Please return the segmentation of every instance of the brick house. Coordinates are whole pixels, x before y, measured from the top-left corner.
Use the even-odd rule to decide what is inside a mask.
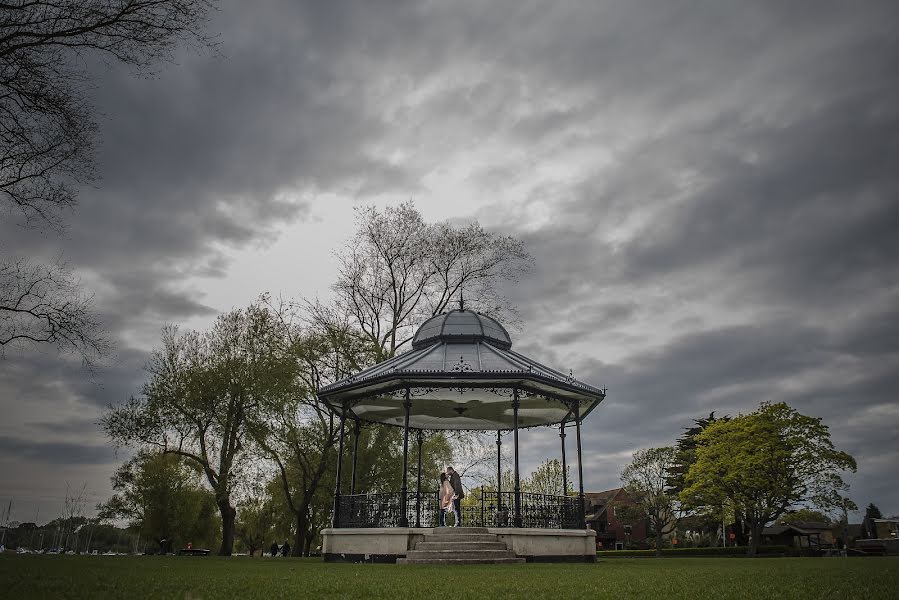
[[[874,537],[877,539],[895,539],[899,538],[899,519],[892,518],[888,519],[880,518],[882,519],[872,519],[874,527]]]
[[[646,547],[647,529],[645,519],[632,524],[629,536],[624,524],[618,519],[617,508],[634,504],[621,487],[610,490],[585,493],[585,511],[587,526],[597,532],[596,543],[598,550],[606,550],[625,549],[629,538],[630,548]]]

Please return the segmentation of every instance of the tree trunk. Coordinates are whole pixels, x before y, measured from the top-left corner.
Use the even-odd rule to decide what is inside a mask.
[[[745,530],[745,520],[741,517],[738,514],[735,518],[735,529],[736,541],[737,545],[748,545],[748,541],[746,537]]]
[[[222,521],[222,544],[218,554],[221,556],[229,556],[232,554],[234,542],[234,526],[236,515],[236,509],[230,505],[229,501],[223,501],[218,504]]]
[[[301,512],[297,514],[297,524],[295,534],[295,542],[291,554],[293,556],[303,556],[304,542],[306,535],[307,521],[305,513]]]
[[[756,556],[759,543],[761,527],[761,523],[756,521],[750,522],[751,532],[751,538],[749,541],[749,546],[747,556],[753,557]]]
[[[661,557],[662,555],[663,537],[661,528],[656,528],[656,548],[655,557]]]
[[[311,527],[310,527],[306,537],[304,549],[304,556],[311,556],[311,545],[315,536],[313,532]]]

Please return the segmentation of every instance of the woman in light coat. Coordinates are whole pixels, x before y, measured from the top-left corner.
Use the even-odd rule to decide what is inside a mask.
[[[440,522],[441,527],[446,527],[446,518],[447,512],[452,510],[453,498],[454,492],[446,473],[440,473],[440,486],[439,493],[441,513]]]

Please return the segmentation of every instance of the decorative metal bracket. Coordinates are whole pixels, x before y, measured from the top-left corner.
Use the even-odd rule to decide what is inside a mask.
[[[451,367],[451,372],[474,372],[474,368],[472,366],[469,362],[465,361],[464,356],[460,356],[460,360]]]

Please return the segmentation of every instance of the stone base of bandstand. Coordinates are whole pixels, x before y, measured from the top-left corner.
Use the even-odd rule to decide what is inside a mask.
[[[323,543],[322,552],[325,562],[348,562],[395,563],[397,559],[406,557],[418,541],[427,541],[427,537],[443,528],[330,528],[322,531]],[[495,534],[513,553],[529,562],[572,562],[587,563],[596,561],[595,531],[591,530],[520,528],[487,528],[490,534]]]

